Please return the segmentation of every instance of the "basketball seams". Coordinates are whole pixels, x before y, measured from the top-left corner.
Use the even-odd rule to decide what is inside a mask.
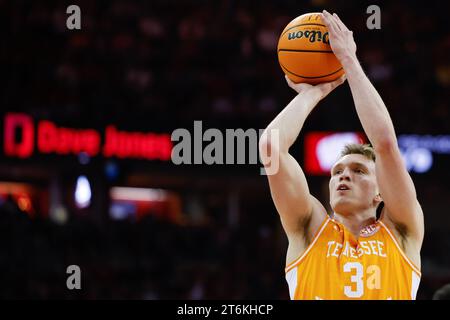
[[[290,30],[297,27],[304,26],[314,25],[315,26],[321,26],[326,28],[326,26],[322,24],[312,23],[304,23],[297,25],[293,26],[286,30],[281,34],[280,38],[283,37],[284,34]]]
[[[342,70],[343,69],[342,67],[335,71],[329,74],[321,76],[312,77],[308,77],[299,75],[292,72],[283,65],[280,62],[280,65],[283,69],[284,70],[293,75],[301,78],[308,79],[318,79],[330,76]]]
[[[343,69],[330,47],[327,37],[328,31],[321,18],[320,13],[309,13],[298,17],[290,22],[283,31],[278,41],[277,52],[280,65],[285,74],[292,78],[297,78],[295,82],[318,83],[334,80],[343,73]],[[302,33],[297,33],[297,31],[304,31],[304,38]],[[288,41],[297,39],[306,41]],[[290,66],[287,69],[286,65]],[[310,35],[307,34],[311,31]]]
[[[296,49],[278,49],[278,52],[282,51],[291,52],[309,52],[326,53],[333,53],[333,51],[331,50],[312,50]]]

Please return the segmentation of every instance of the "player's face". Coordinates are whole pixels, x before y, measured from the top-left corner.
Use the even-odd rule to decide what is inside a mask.
[[[351,154],[345,156],[338,160],[331,170],[331,178],[329,183],[330,193],[330,203],[333,211],[343,215],[356,211],[363,210],[373,207],[379,204],[378,192],[378,188],[375,171],[375,163],[364,156],[359,154]]]

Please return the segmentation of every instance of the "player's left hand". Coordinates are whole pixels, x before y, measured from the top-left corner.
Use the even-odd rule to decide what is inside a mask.
[[[324,22],[328,29],[330,45],[334,53],[337,58],[342,64],[347,59],[356,57],[356,44],[353,38],[353,32],[348,29],[340,19],[336,13],[332,14],[323,9],[322,17]]]

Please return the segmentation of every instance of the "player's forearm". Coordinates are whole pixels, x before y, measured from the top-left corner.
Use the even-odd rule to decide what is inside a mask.
[[[271,132],[271,130],[278,130],[279,141],[277,143],[278,149],[283,152],[287,152],[297,138],[303,126],[306,119],[309,114],[320,100],[320,94],[314,90],[310,90],[299,94],[284,108],[268,126],[264,132],[263,137]]]
[[[396,142],[395,132],[391,118],[385,105],[382,99],[375,88],[365,74],[361,66],[356,57],[352,57],[342,61],[343,66],[346,73],[348,83],[349,83],[354,101],[357,113],[365,132],[375,149],[382,147],[387,144],[391,145]]]

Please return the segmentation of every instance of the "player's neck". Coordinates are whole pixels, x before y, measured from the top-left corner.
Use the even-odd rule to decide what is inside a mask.
[[[367,211],[348,214],[342,215],[338,213],[334,213],[334,219],[339,222],[343,224],[356,238],[358,238],[361,230],[365,227],[376,222],[376,217],[372,209]]]

